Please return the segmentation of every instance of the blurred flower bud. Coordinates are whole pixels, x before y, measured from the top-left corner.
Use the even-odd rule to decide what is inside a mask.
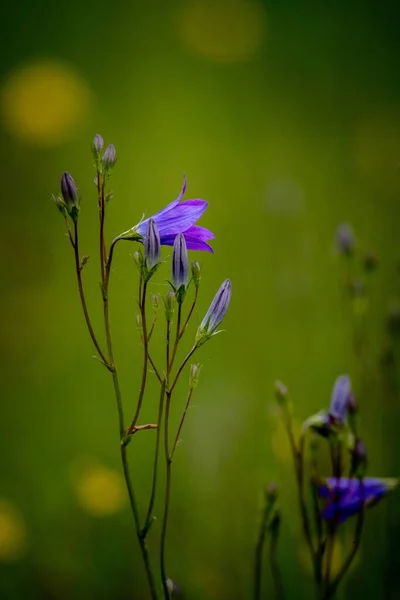
[[[387,318],[387,326],[390,334],[394,337],[400,336],[400,305],[397,301],[389,307]]]
[[[66,218],[68,214],[67,206],[66,205],[63,199],[59,196],[53,196],[53,199],[55,204],[57,208],[64,218]]]
[[[269,525],[269,529],[271,533],[271,536],[276,539],[279,534],[280,525],[281,521],[281,517],[280,512],[276,510],[271,520]]]
[[[271,482],[266,486],[265,493],[265,497],[267,501],[275,501],[278,495],[278,488],[275,482]]]
[[[197,261],[193,261],[191,265],[192,276],[195,287],[198,288],[200,283],[201,275],[201,267],[199,262]]]
[[[136,324],[138,329],[142,330],[142,318],[140,313],[139,313],[137,314],[136,315]]]
[[[193,390],[197,387],[202,366],[202,365],[198,364],[191,364],[189,378],[189,388]]]
[[[367,452],[366,447],[364,442],[360,437],[355,440],[354,446],[351,452],[352,465],[351,468],[353,475],[364,476],[367,464]]]
[[[350,378],[346,375],[342,375],[337,378],[332,391],[331,402],[329,412],[330,417],[337,423],[335,424],[343,425],[346,419],[346,414],[348,406],[348,401],[351,391],[351,383]]]
[[[303,426],[303,430],[310,428],[313,431],[323,437],[326,438],[331,434],[333,422],[329,414],[325,412],[320,412],[310,417],[304,422]]]
[[[347,410],[349,414],[353,416],[357,413],[358,407],[356,398],[354,394],[350,393],[347,400]]]
[[[361,296],[364,294],[365,290],[365,285],[363,281],[359,279],[355,278],[350,281],[348,285],[349,285],[349,291],[352,296],[357,297]]]
[[[64,202],[67,208],[68,213],[74,221],[77,219],[79,211],[79,200],[78,191],[75,183],[73,178],[68,172],[64,172],[61,179],[61,190]]]
[[[105,151],[103,155],[103,165],[105,169],[111,169],[115,164],[117,159],[116,156],[116,152],[115,148],[113,144],[110,144]]]
[[[336,246],[339,252],[348,256],[352,254],[354,249],[355,243],[353,231],[351,227],[348,223],[343,223],[337,227],[335,236]]]
[[[226,279],[220,287],[199,327],[196,336],[196,345],[200,346],[208,340],[211,336],[215,334],[218,327],[221,323],[229,307],[231,296],[231,283],[229,279]]]
[[[275,395],[277,400],[279,404],[285,404],[288,400],[288,390],[285,384],[279,380],[276,380],[274,385],[275,389]]]
[[[90,258],[89,255],[83,255],[80,262],[80,269],[82,270],[84,267],[88,262]]]
[[[188,283],[189,273],[189,266],[186,242],[183,234],[181,233],[175,237],[172,262],[172,282],[177,292],[182,286],[185,290]]]
[[[377,267],[378,263],[377,258],[375,253],[371,251],[369,251],[364,255],[363,260],[363,265],[365,270],[368,271],[374,271]]]
[[[176,295],[174,291],[173,290],[169,290],[166,295],[164,300],[165,308],[165,313],[167,322],[170,322],[172,318],[175,309],[176,301]]]
[[[160,295],[157,293],[151,295],[151,299],[153,311],[156,312],[158,311],[160,304]]]
[[[144,242],[144,253],[147,269],[150,271],[156,266],[160,263],[160,255],[161,249],[160,238],[157,225],[153,219],[149,219],[147,224],[147,228],[145,237]]]
[[[103,138],[100,134],[96,134],[93,141],[92,145],[92,149],[95,156],[96,156],[102,151],[104,144]]]

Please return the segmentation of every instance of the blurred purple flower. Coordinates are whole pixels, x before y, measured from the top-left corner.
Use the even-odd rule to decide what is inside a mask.
[[[356,478],[348,478],[344,477],[340,478],[331,477],[326,479],[324,484],[320,485],[319,490],[320,497],[329,500],[322,513],[322,517],[328,520],[333,519],[337,519],[338,523],[343,523],[346,519],[359,512],[362,506],[366,507],[373,505],[385,495],[389,491],[397,487],[398,483],[397,479],[384,479],[369,477],[360,480]]]
[[[182,233],[185,238],[187,249],[213,252],[212,248],[207,242],[215,237],[209,230],[195,224],[205,211],[208,204],[206,201],[198,199],[188,200],[181,202],[183,196],[186,190],[186,178],[184,178],[183,186],[178,198],[169,204],[163,209],[151,217],[157,225],[160,236],[161,244],[173,246],[177,235]],[[147,226],[149,219],[146,219],[133,229],[145,238]]]
[[[336,246],[339,252],[349,255],[353,252],[354,247],[355,243],[353,231],[350,224],[346,223],[342,223],[337,227],[335,235],[336,241]]]
[[[346,375],[342,375],[336,379],[332,393],[329,415],[333,420],[339,424],[343,424],[345,422],[349,398],[351,393],[351,383],[350,378]]]

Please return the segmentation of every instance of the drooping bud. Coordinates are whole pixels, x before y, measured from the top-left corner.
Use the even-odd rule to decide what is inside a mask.
[[[343,223],[338,226],[336,232],[335,236],[336,240],[336,246],[339,252],[346,255],[351,255],[354,249],[355,242],[354,237],[353,231],[351,227],[348,223]]]
[[[174,245],[172,263],[172,282],[177,292],[182,286],[185,290],[188,283],[189,273],[189,263],[186,242],[183,234],[180,234],[175,237]]]
[[[191,269],[193,282],[196,288],[198,288],[200,283],[201,275],[201,267],[199,262],[197,261],[193,261],[191,265]]]
[[[189,378],[189,388],[192,390],[196,388],[198,384],[200,373],[202,367],[203,366],[198,363],[194,364],[191,364]]]
[[[175,309],[176,301],[176,295],[174,291],[173,290],[169,290],[166,295],[164,300],[165,308],[165,314],[167,322],[170,322],[172,318]]]
[[[102,150],[104,146],[104,141],[101,135],[100,134],[96,134],[93,141],[92,145],[92,149],[95,156],[96,157]]]
[[[366,447],[364,442],[360,437],[355,440],[354,446],[351,452],[351,470],[353,475],[360,476],[364,476],[366,470],[367,462],[367,452]]]
[[[79,197],[77,188],[74,180],[68,172],[64,172],[61,179],[61,190],[65,205],[66,205],[68,213],[74,221],[77,219],[79,211]]]
[[[208,340],[211,336],[215,334],[218,327],[221,323],[229,307],[231,296],[231,283],[228,278],[220,287],[199,327],[196,336],[196,345],[200,346]]]
[[[160,261],[160,255],[161,247],[160,238],[157,225],[153,219],[149,219],[147,226],[146,234],[144,242],[144,254],[147,268],[150,272]]]
[[[105,151],[103,155],[103,165],[105,169],[111,169],[115,164],[117,159],[116,156],[116,152],[115,148],[113,144],[110,144]]]
[[[346,415],[348,406],[348,401],[351,391],[351,383],[350,378],[346,375],[342,375],[336,379],[332,393],[329,414],[332,419],[339,425],[343,425],[346,419]]]

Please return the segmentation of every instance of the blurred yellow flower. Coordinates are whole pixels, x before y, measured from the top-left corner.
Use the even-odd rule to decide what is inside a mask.
[[[101,465],[94,465],[78,469],[73,476],[73,484],[78,502],[83,509],[90,514],[97,517],[104,517],[115,513],[119,511],[124,507],[126,500],[126,492],[123,477],[117,471]]]
[[[5,499],[0,499],[0,561],[9,561],[18,560],[23,554],[26,548],[27,534],[25,525],[21,515],[15,506]]]
[[[87,84],[72,67],[55,61],[42,61],[25,64],[19,67],[10,73],[3,86],[1,94],[3,126],[14,135],[24,141],[38,145],[50,147],[60,144],[70,138],[87,115],[90,102],[90,92]]]
[[[263,5],[255,0],[191,0],[185,4],[179,16],[179,34],[182,41],[189,50],[210,60],[221,62],[240,62],[248,60],[253,57],[259,49],[262,40],[265,17]]]

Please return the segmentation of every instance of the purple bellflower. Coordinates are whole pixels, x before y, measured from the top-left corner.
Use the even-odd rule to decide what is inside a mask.
[[[386,493],[398,486],[398,480],[389,478],[384,479],[369,477],[362,479],[344,477],[340,478],[330,477],[319,487],[319,493],[321,497],[329,500],[322,513],[322,517],[327,520],[336,519],[340,524],[348,518],[360,511],[362,507],[372,506],[382,498]]]
[[[177,199],[172,202],[160,211],[151,217],[158,227],[160,237],[161,245],[168,245],[173,246],[177,235],[182,233],[185,238],[187,249],[193,250],[213,252],[212,248],[207,242],[215,237],[213,233],[207,229],[195,224],[205,211],[208,204],[205,200],[196,199],[181,201],[186,190],[186,178],[184,178],[183,187]],[[145,219],[130,230],[118,236],[122,239],[141,241],[145,238],[149,219]]]

